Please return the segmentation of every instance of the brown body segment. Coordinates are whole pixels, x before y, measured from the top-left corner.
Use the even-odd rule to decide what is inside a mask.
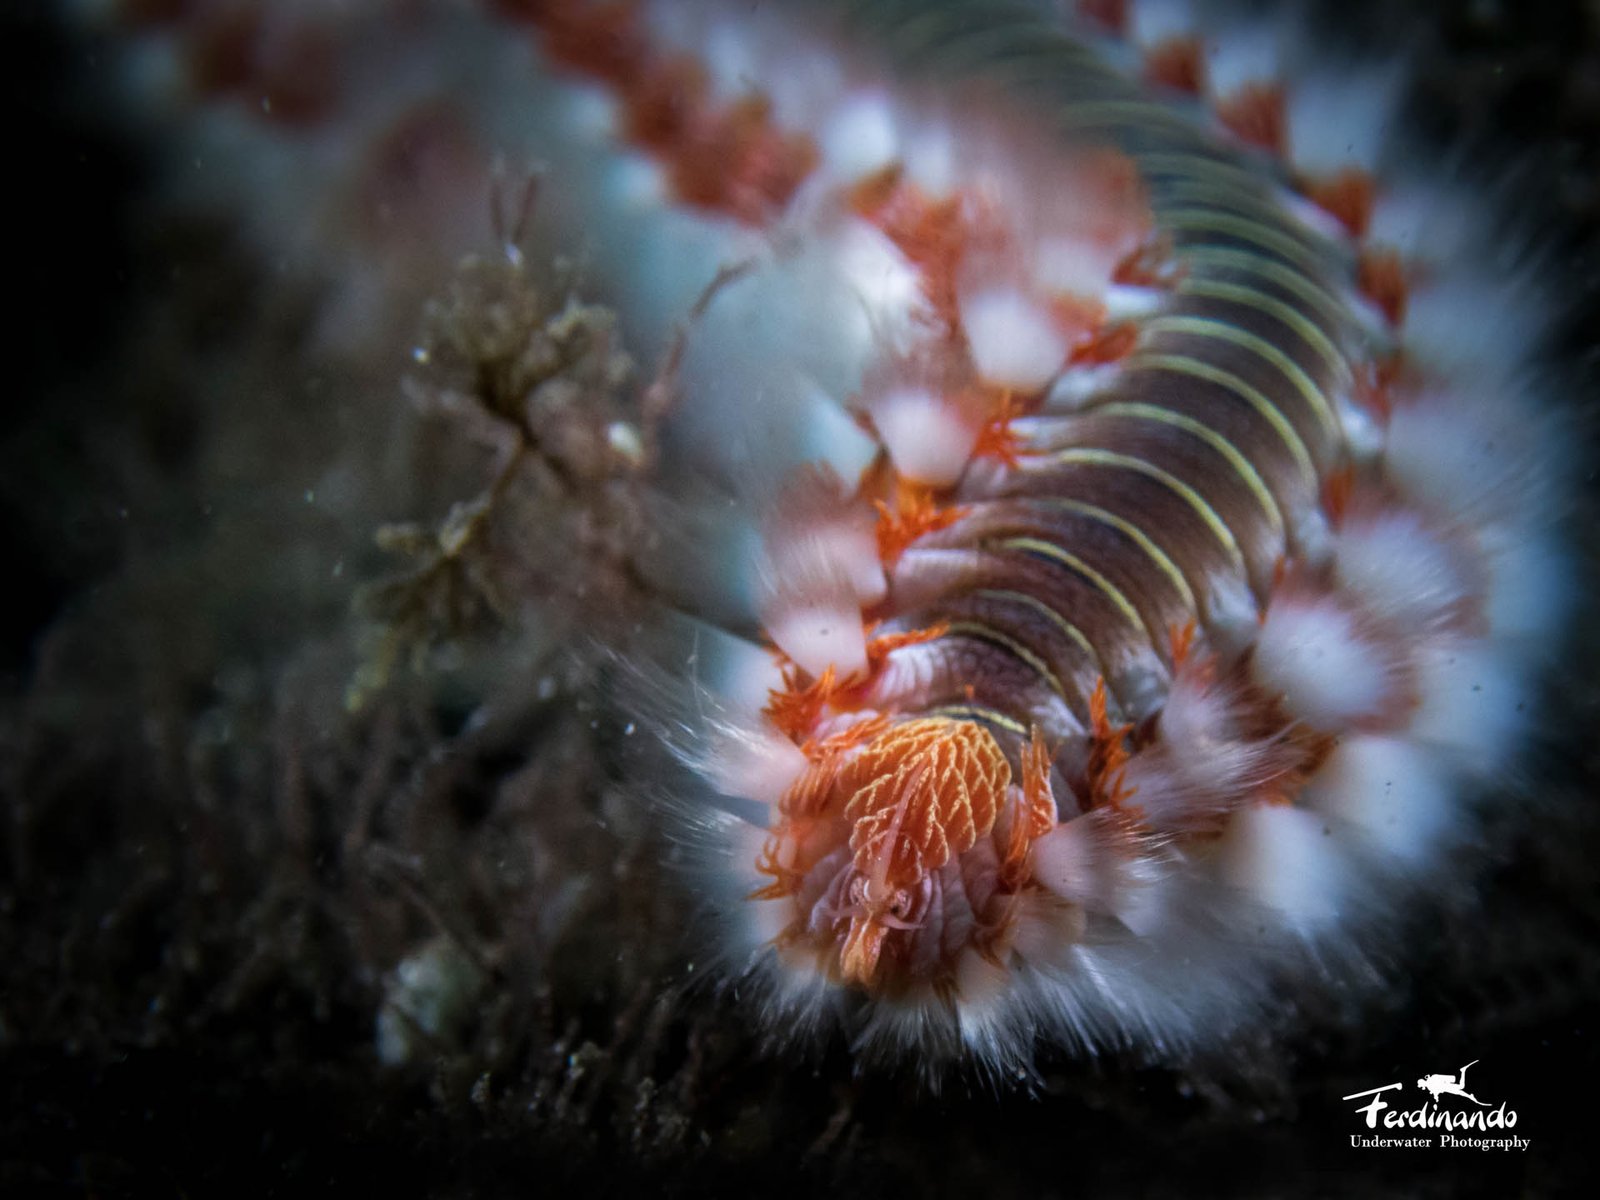
[[[1124,597],[1138,612],[1147,635],[1158,648],[1171,627],[1182,624],[1194,616],[1194,597],[1180,571],[1142,531],[1108,511],[1077,499],[1058,497],[1011,497],[969,506],[966,516],[952,527],[921,539],[920,548],[998,548],[1037,540],[1072,549],[1071,553]]]

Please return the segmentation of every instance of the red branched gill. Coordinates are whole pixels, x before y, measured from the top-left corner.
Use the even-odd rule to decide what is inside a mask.
[[[1006,755],[993,735],[975,721],[929,716],[894,724],[867,723],[865,741],[841,737],[817,751],[811,765],[785,794],[757,868],[772,880],[751,898],[784,906],[786,919],[776,944],[797,965],[808,963],[828,978],[880,995],[951,991],[969,954],[995,961],[1012,938],[1018,899],[1028,884],[1026,865],[1033,841],[1053,826],[1056,818],[1042,743],[1024,749],[1020,787]]]

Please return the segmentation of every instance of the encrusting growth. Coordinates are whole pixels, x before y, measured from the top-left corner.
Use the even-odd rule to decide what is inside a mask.
[[[520,249],[537,199],[537,179],[521,188],[521,216],[511,223],[495,204],[497,255],[466,257],[442,295],[428,304],[406,392],[425,417],[446,424],[462,442],[487,454],[490,480],[478,496],[454,503],[438,527],[399,522],[378,530],[379,546],[415,562],[408,571],[367,588],[359,597],[361,611],[373,621],[366,661],[350,688],[349,703],[358,708],[404,657],[418,670],[437,646],[489,630],[517,626],[523,606],[537,599],[547,620],[565,608],[610,613],[619,624],[655,596],[640,567],[649,503],[648,482],[658,454],[659,425],[672,395],[670,359],[654,382],[642,384],[617,332],[615,312],[579,299],[577,274],[568,263],[533,264]]]

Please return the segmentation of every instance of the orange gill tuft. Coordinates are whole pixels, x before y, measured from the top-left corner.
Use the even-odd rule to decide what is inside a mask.
[[[892,930],[905,927],[910,892],[926,878],[991,834],[1011,789],[1012,771],[994,736],[972,722],[943,718],[925,718],[889,726],[868,722],[869,739],[857,746],[854,739],[822,756],[791,788],[781,803],[781,825],[757,866],[774,881],[755,895],[771,900],[796,893],[800,873],[783,860],[782,845],[799,834],[835,822],[847,835],[855,877],[849,927],[838,952],[842,979],[870,987],[877,983],[885,941]],[[1053,815],[1046,819],[1032,812],[1018,819],[1021,844],[1014,849],[1020,861],[1026,847]],[[1049,784],[1042,785],[1035,764],[1029,772],[1032,789],[1028,799],[1041,813]]]
[[[1011,783],[1011,770],[994,737],[974,723],[943,718],[925,718],[891,727],[843,767],[835,781],[835,797],[844,797],[844,816],[850,827],[850,846],[858,875],[861,911],[854,915],[841,955],[842,975],[868,986],[874,982],[884,939],[896,923],[907,890],[990,833]]]

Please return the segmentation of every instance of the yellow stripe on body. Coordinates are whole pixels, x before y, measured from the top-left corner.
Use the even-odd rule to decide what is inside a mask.
[[[1108,598],[1134,628],[1144,629],[1144,623],[1137,610],[1117,586],[1079,557],[1052,542],[1033,537],[1016,537],[1006,539],[998,543],[1003,549],[1024,551],[1061,564],[1091,583]]]
[[[1324,265],[1312,248],[1271,226],[1246,216],[1219,210],[1195,208],[1179,208],[1162,214],[1161,223],[1174,231],[1223,234],[1276,254],[1313,275],[1319,272]],[[1181,245],[1176,252],[1180,260],[1186,252]]]
[[[944,635],[964,635],[997,645],[1023,662],[1044,680],[1054,694],[1063,700],[1068,699],[1066,691],[1060,679],[1046,662],[1030,649],[1001,631],[981,622],[968,620],[947,622]]]
[[[1225,342],[1251,353],[1272,365],[1289,380],[1311,408],[1329,439],[1337,440],[1340,435],[1339,422],[1327,398],[1306,372],[1279,348],[1263,338],[1218,319],[1177,315],[1160,315],[1143,323],[1142,334],[1153,334],[1165,332],[1206,337]]]
[[[1197,610],[1196,600],[1186,578],[1173,560],[1137,525],[1120,515],[1088,502],[1066,497],[1043,496],[1028,498],[1028,503],[1064,509],[1112,527],[1136,543],[1179,594],[1183,605],[1193,612]]]
[[[1257,388],[1231,372],[1187,355],[1142,353],[1136,354],[1128,360],[1127,369],[1144,368],[1188,375],[1225,388],[1244,400],[1273,427],[1294,459],[1307,488],[1315,492],[1318,486],[1318,474],[1307,447],[1298,432],[1275,404]]]
[[[1349,380],[1351,372],[1347,361],[1324,331],[1287,303],[1258,289],[1243,285],[1191,277],[1178,284],[1179,294],[1213,298],[1250,307],[1271,317],[1290,328],[1320,355],[1335,378],[1343,383]]]
[[[1091,660],[1102,668],[1100,673],[1104,674],[1104,666],[1098,653],[1081,630],[1050,605],[1027,593],[1007,589],[990,588],[980,589],[973,593],[975,597],[1016,603],[1026,606],[1049,622]]]
[[[926,716],[934,716],[957,720],[980,721],[992,724],[1022,737],[1030,736],[1030,728],[997,710],[979,705],[945,705],[928,710]]]
[[[1292,268],[1277,259],[1268,257],[1237,247],[1208,244],[1187,247],[1178,252],[1178,257],[1186,263],[1218,267],[1250,274],[1281,287],[1316,310],[1331,325],[1337,326],[1349,323],[1351,315],[1344,310],[1334,295],[1308,275]]]
[[[1224,549],[1232,565],[1242,574],[1247,574],[1241,552],[1232,532],[1206,500],[1187,483],[1154,464],[1135,456],[1093,448],[1073,448],[1054,452],[1050,456],[1055,462],[1072,465],[1102,466],[1133,471],[1155,480],[1185,500],[1208,527]]]
[[[1279,506],[1257,471],[1230,441],[1211,427],[1185,415],[1154,405],[1135,402],[1112,402],[1094,409],[1094,413],[1122,416],[1153,421],[1180,429],[1199,438],[1225,458],[1256,498],[1263,510],[1275,536],[1283,537],[1284,523]]]

